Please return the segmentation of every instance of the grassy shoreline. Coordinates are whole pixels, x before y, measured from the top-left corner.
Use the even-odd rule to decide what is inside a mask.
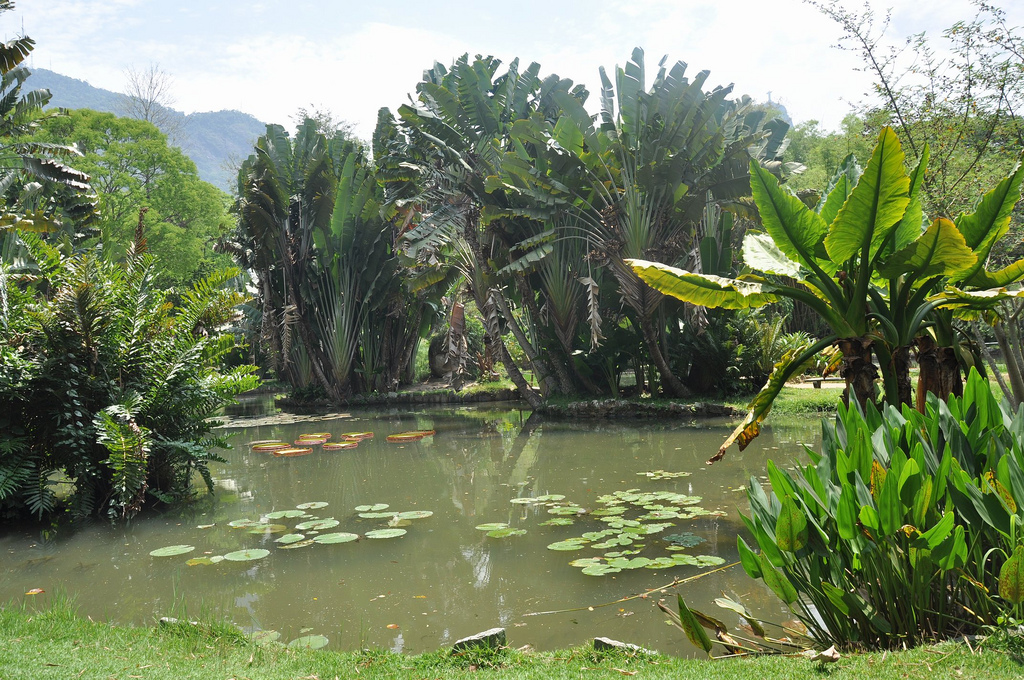
[[[33,603],[0,607],[0,678],[145,678],[154,680],[191,678],[312,679],[345,678],[534,678],[545,679],[638,677],[647,678],[746,680],[752,677],[809,680],[821,678],[856,679],[1020,678],[1024,669],[1018,658],[1003,649],[950,642],[906,651],[844,655],[837,663],[825,666],[800,658],[764,657],[713,661],[617,652],[596,652],[587,646],[545,653],[506,649],[453,655],[445,649],[412,657],[383,651],[342,652],[298,650],[252,642],[231,625],[222,622],[162,625],[149,628],[118,626],[81,618],[67,599],[58,596],[36,610]],[[680,650],[690,649],[680,635]]]

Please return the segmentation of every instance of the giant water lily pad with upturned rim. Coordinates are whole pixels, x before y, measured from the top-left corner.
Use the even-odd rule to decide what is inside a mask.
[[[353,449],[358,447],[359,441],[357,440],[349,440],[351,441],[332,442],[324,443],[322,447],[324,451],[332,451]]]
[[[273,455],[280,457],[295,457],[304,456],[312,453],[312,448],[308,447],[293,447],[272,451]]]

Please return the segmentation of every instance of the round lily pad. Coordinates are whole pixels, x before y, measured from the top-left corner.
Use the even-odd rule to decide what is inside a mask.
[[[558,506],[549,508],[547,513],[562,516],[567,516],[580,515],[586,512],[582,507],[572,505],[568,506]]]
[[[587,541],[584,539],[575,538],[553,543],[547,546],[548,550],[561,551],[570,551],[583,549],[586,545]]]
[[[395,517],[400,520],[407,520],[427,518],[433,515],[433,511],[419,510],[407,511],[397,513]]]
[[[324,647],[329,643],[328,638],[322,635],[310,635],[298,638],[289,642],[287,646],[290,648],[320,649]]]
[[[572,525],[576,522],[574,519],[567,517],[556,517],[540,523],[540,526],[567,526]]]
[[[312,545],[314,543],[313,539],[307,539],[285,545],[281,545],[279,549],[293,549],[305,547]]]
[[[396,516],[396,513],[384,511],[385,512],[362,512],[358,514],[358,517],[366,519],[374,519],[391,518]]]
[[[317,433],[300,434],[300,439],[306,439],[310,438],[315,439],[324,439],[326,440],[332,437],[331,433],[327,432],[319,432]]]
[[[383,503],[376,503],[378,504],[362,505],[356,506],[354,509],[358,512],[376,512],[381,511],[387,509],[390,505]]]
[[[373,432],[352,432],[348,433],[342,433],[341,438],[352,440],[360,440],[373,438],[374,434]]]
[[[265,515],[265,518],[269,520],[302,517],[305,513],[301,510],[281,510],[269,513]]]
[[[617,573],[621,571],[621,569],[607,564],[599,564],[585,567],[581,570],[583,574],[590,576],[601,576],[612,573]]]
[[[229,553],[224,556],[225,560],[237,562],[241,562],[261,559],[269,555],[271,551],[264,549],[247,549]]]
[[[251,634],[251,639],[257,643],[267,643],[274,642],[280,639],[281,633],[275,630],[259,630],[261,631],[256,631]]]
[[[478,530],[483,531],[490,531],[502,529],[509,527],[508,523],[500,522],[493,522],[491,523],[485,523],[474,527]]]
[[[273,452],[288,448],[290,446],[281,442],[279,443],[271,443],[257,444],[251,447],[254,452]]]
[[[237,519],[239,520],[234,520],[228,523],[228,526],[234,528],[249,528],[261,525],[261,522],[249,519]]]
[[[388,529],[383,529],[366,532],[365,537],[375,539],[382,539],[398,537],[406,534],[408,532],[404,529],[396,528],[390,528]]]
[[[596,557],[591,557],[589,558],[581,558],[574,560],[569,563],[572,566],[580,568],[597,565],[605,564],[605,562],[602,558]]]
[[[304,447],[321,445],[327,442],[327,439],[317,438],[300,438],[293,443],[297,447]]]
[[[535,502],[550,502],[561,501],[565,499],[565,495],[561,494],[545,494],[547,495],[542,495],[535,498]]]
[[[174,545],[154,550],[149,553],[152,557],[170,557],[185,554],[194,550],[194,546],[188,545]]]
[[[510,528],[506,527],[506,528],[497,529],[487,532],[486,536],[493,538],[504,538],[516,536],[525,535],[528,531],[521,529]]]
[[[511,504],[519,504],[523,505],[536,504],[542,502],[532,497],[518,497],[510,500]]]
[[[332,528],[337,526],[341,523],[333,518],[326,518],[324,519],[320,519],[312,520],[296,524],[295,529],[301,531],[306,531],[313,530],[317,531]]]
[[[345,532],[337,532],[318,535],[312,540],[316,543],[323,544],[331,544],[344,543],[354,541],[360,537],[357,534]]]
[[[200,557],[189,559],[186,563],[187,566],[191,566],[210,565],[214,564],[210,557]]]
[[[296,506],[300,510],[311,510],[320,509],[329,506],[327,502],[318,501],[316,502],[310,502],[302,503]]]
[[[272,451],[273,455],[280,457],[297,457],[307,455],[312,453],[312,448],[306,447],[294,447]]]
[[[249,442],[248,446],[252,447],[267,444],[279,444],[283,443],[282,440],[276,440],[267,439],[263,440],[256,440]]]
[[[621,506],[612,506],[609,507],[598,509],[591,512],[591,515],[599,517],[606,516],[616,516],[624,514],[626,512],[626,508]]]
[[[275,542],[284,545],[288,545],[299,542],[305,538],[304,534],[294,533],[290,533],[275,539]]]

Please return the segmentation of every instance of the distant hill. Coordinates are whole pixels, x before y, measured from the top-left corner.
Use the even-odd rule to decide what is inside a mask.
[[[182,124],[173,141],[193,160],[202,179],[226,191],[231,191],[235,184],[237,164],[251,153],[254,142],[265,130],[266,125],[251,115],[237,111],[223,111],[186,114],[174,111]],[[25,85],[31,89],[48,88],[53,96],[48,106],[64,108],[83,108],[123,115],[122,94],[95,87],[84,81],[72,78],[41,68],[31,68],[32,75]]]

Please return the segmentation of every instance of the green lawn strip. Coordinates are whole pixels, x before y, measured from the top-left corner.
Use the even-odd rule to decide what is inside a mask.
[[[743,680],[751,678],[809,680],[821,678],[852,679],[1020,678],[1024,667],[1004,651],[972,648],[963,643],[948,643],[904,652],[845,655],[836,663],[825,666],[800,658],[764,657],[713,661],[644,654],[598,653],[586,647],[553,652],[475,651],[453,656],[448,649],[412,657],[383,651],[345,652],[290,650],[278,645],[254,644],[227,624],[179,624],[149,628],[118,626],[90,621],[77,616],[69,604],[57,602],[48,610],[35,612],[19,607],[0,608],[0,675],[4,680],[47,678],[145,678],[151,680],[193,678],[249,678],[254,679],[301,678],[442,678],[547,679],[636,677],[641,678]],[[681,635],[680,650],[689,650]]]

